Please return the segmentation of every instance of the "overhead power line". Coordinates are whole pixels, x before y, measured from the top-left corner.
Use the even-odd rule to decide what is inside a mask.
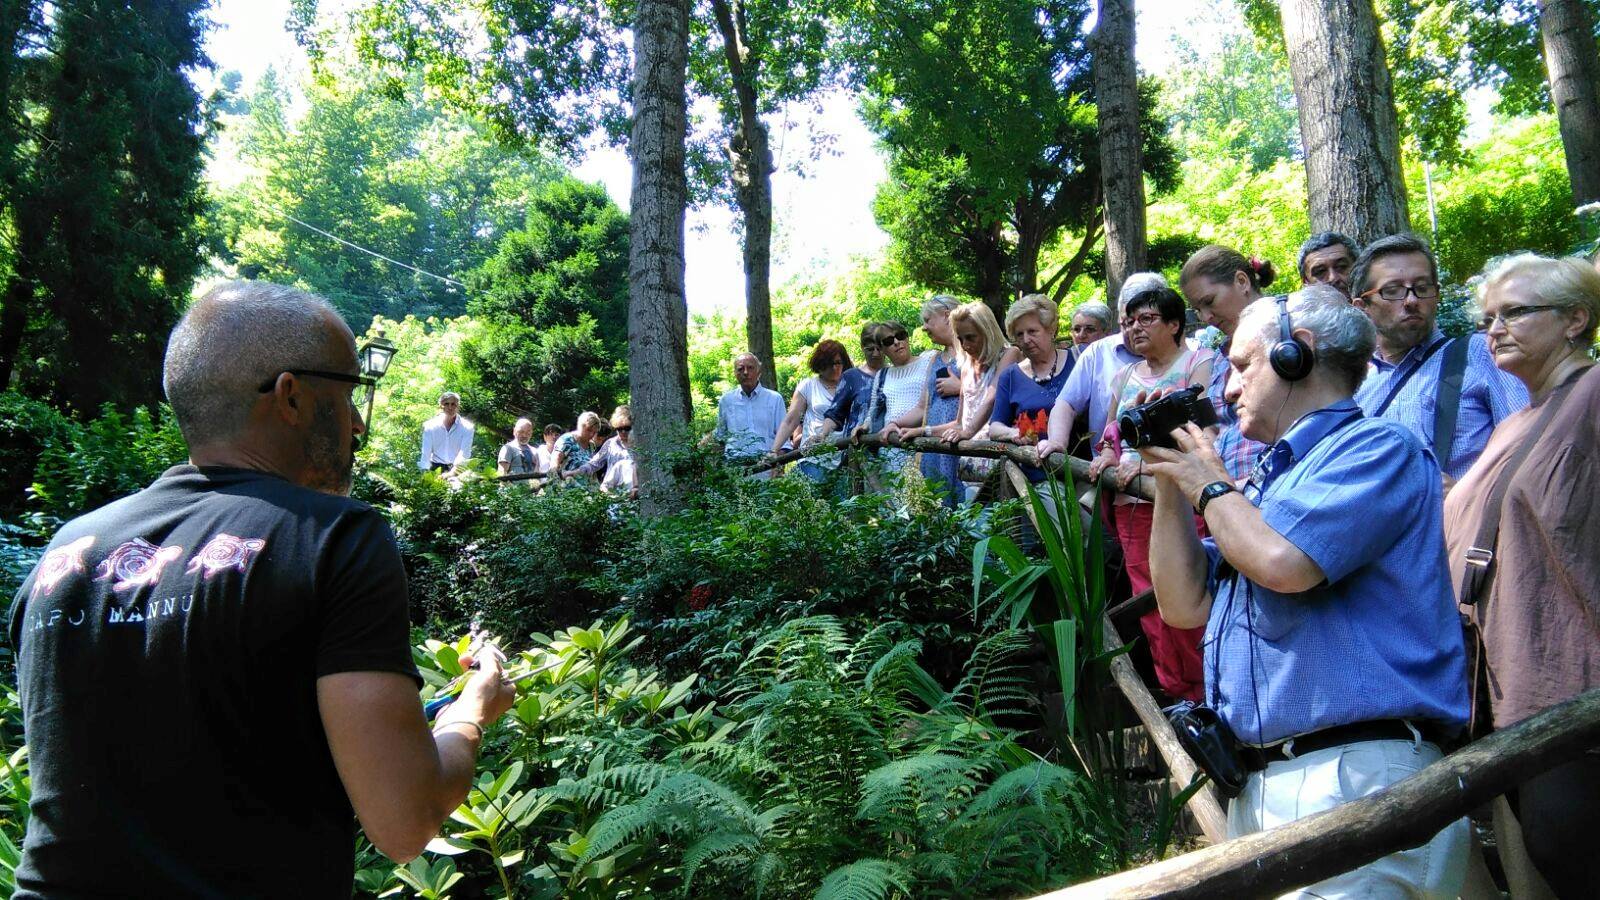
[[[278,209],[273,209],[273,211],[290,221],[345,246],[413,272],[465,290],[466,285],[456,280],[427,271],[377,252],[347,240]]]

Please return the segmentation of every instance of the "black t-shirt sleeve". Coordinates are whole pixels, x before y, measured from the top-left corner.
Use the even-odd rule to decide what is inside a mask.
[[[411,656],[406,575],[399,550],[389,526],[375,510],[366,509],[342,518],[330,534],[317,590],[320,599],[316,661],[316,676],[355,671],[382,671],[403,674],[423,684]]]

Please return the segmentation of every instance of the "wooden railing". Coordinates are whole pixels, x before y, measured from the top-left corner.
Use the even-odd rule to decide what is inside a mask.
[[[1270,897],[1358,868],[1392,853],[1421,846],[1450,823],[1540,773],[1581,756],[1589,748],[1600,746],[1600,692],[1598,688],[1471,744],[1378,793],[1270,830],[1242,837],[1130,871],[1047,894],[1035,900],[1101,900],[1105,898],[1233,898]]]

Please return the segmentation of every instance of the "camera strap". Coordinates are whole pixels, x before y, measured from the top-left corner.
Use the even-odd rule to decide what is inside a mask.
[[[1561,407],[1577,381],[1590,367],[1586,367],[1577,371],[1547,397],[1534,425],[1524,437],[1522,445],[1506,462],[1491,487],[1480,528],[1466,554],[1466,562],[1458,594],[1459,602],[1468,606],[1475,605],[1484,595],[1493,579],[1493,567],[1504,503],[1511,483]]]

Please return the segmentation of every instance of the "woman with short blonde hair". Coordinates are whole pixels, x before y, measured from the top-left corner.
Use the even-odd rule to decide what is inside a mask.
[[[1016,365],[1005,369],[998,378],[988,432],[991,439],[1032,446],[1047,436],[1050,412],[1072,369],[1075,359],[1071,353],[1058,347],[1059,314],[1057,304],[1041,294],[1023,296],[1008,309],[1005,318],[1007,333],[1023,357]],[[1044,471],[1032,465],[1023,468],[1030,481],[1037,483],[1044,480]]]

